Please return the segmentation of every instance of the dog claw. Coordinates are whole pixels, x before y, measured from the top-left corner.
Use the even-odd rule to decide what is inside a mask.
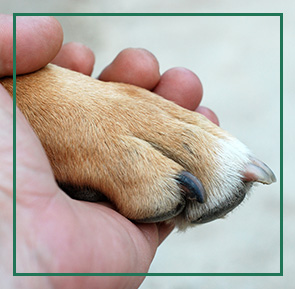
[[[261,183],[266,184],[270,184],[276,182],[276,178],[274,174],[270,168],[267,165],[260,161],[256,159],[252,159],[252,163],[248,164],[246,167],[244,175],[244,181],[260,182]]]
[[[195,200],[200,203],[205,203],[207,198],[207,196],[203,186],[199,179],[194,176],[188,172],[187,171],[183,171],[178,177],[177,181],[178,181],[181,187],[181,188],[185,194],[185,197],[190,200]]]

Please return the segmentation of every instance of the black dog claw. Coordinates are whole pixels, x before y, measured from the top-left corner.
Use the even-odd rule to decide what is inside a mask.
[[[180,185],[182,190],[185,194],[186,199],[191,200],[195,200],[200,203],[205,203],[207,198],[206,193],[202,184],[199,180],[198,178],[186,171],[182,171],[179,175],[177,179]]]

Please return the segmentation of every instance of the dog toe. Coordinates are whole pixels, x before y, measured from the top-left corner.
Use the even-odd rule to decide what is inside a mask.
[[[187,201],[195,201],[203,204],[206,200],[206,193],[202,184],[197,178],[190,173],[186,171],[181,171],[175,179],[178,184],[179,188],[178,194],[182,195],[183,197],[174,208],[166,212],[162,212],[161,214],[151,216],[147,218],[137,220],[135,221],[149,223],[153,222],[157,222],[169,220],[179,215],[184,209]]]

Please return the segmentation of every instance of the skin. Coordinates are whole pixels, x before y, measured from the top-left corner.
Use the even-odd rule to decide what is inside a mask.
[[[147,272],[157,248],[173,229],[165,224],[134,224],[112,209],[110,204],[96,204],[72,200],[57,187],[48,160],[39,141],[21,113],[17,109],[16,118],[16,138],[17,156],[16,173],[17,177],[16,192],[16,217],[17,221],[16,234],[16,272],[86,272]],[[138,288],[145,277],[70,277],[12,277],[13,211],[12,207],[13,195],[12,128],[13,122],[12,99],[0,84],[0,157],[1,161],[0,178],[0,272],[6,288],[122,288]],[[218,123],[217,116],[208,109],[199,106],[203,91],[199,78],[192,72],[183,68],[173,68],[160,76],[158,61],[151,53],[143,49],[126,49],[120,53],[111,64],[104,69],[98,79],[106,81],[119,81],[134,84],[151,90],[192,110],[198,110],[214,122]],[[90,75],[94,64],[94,54],[90,49],[80,43],[70,43],[62,46],[63,34],[60,24],[53,17],[17,17],[17,74],[32,72],[51,62]],[[0,76],[12,75],[12,16],[0,15]],[[87,220],[83,217],[87,214]]]

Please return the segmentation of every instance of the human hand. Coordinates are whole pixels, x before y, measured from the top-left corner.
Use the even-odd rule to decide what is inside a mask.
[[[17,109],[16,120],[16,180],[16,272],[52,273],[133,272],[147,272],[158,246],[173,228],[164,224],[134,224],[113,210],[109,204],[96,204],[72,200],[57,187],[48,160],[40,143],[21,113]],[[31,72],[44,66],[54,58],[52,62],[90,75],[94,62],[93,54],[89,49],[78,44],[67,44],[59,51],[62,41],[62,29],[55,19],[48,17],[25,17],[17,19],[17,74]],[[113,80],[132,83],[152,90],[165,97],[174,95],[175,101],[181,104],[191,101],[189,109],[195,109],[200,101],[202,94],[202,88],[198,79],[193,73],[183,69],[174,69],[160,76],[157,62],[153,55],[144,50],[129,49],[122,52],[111,65],[106,68],[100,76],[101,80]],[[0,220],[0,235],[3,242],[0,247],[2,261],[0,268],[9,275],[12,271],[12,207],[12,122],[12,100],[0,85],[0,157],[2,165],[0,172]],[[11,281],[7,279],[6,288],[16,288],[16,282],[21,283],[23,288],[62,288],[66,287],[77,288],[85,287],[90,288],[138,288],[144,277],[50,277],[15,278]],[[1,34],[0,76],[12,75],[12,50],[6,48],[12,46],[12,16],[0,16],[0,27],[6,26],[6,34]],[[178,89],[177,94],[173,88],[174,84]],[[126,79],[126,70],[129,72]]]

